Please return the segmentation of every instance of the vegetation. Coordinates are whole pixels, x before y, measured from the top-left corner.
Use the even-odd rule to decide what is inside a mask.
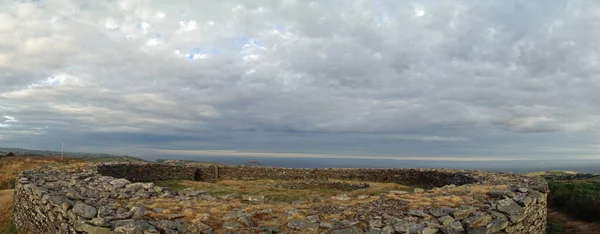
[[[89,161],[100,162],[113,161],[128,162],[145,161],[145,160],[131,156],[124,155],[120,156],[113,155],[100,153],[72,152],[64,152],[65,156],[73,158],[79,158],[83,160]],[[0,155],[6,155],[10,154],[13,156],[23,156],[27,157],[36,156],[57,156],[62,154],[58,151],[42,150],[36,150],[17,148],[0,148]]]
[[[558,233],[597,233],[597,230],[592,230],[589,232],[589,229],[597,229],[600,223],[600,175],[592,174],[581,174],[571,171],[560,171],[556,170],[543,172],[529,173],[528,176],[541,176],[547,180],[550,191],[548,198],[548,204],[549,210],[547,224],[547,233],[558,234]]]
[[[235,193],[246,195],[263,195],[266,199],[278,201],[289,202],[300,200],[311,200],[315,198],[329,197],[345,193],[351,196],[366,195],[374,195],[387,192],[393,190],[408,190],[412,188],[404,185],[393,183],[377,183],[369,182],[369,188],[350,191],[340,189],[326,188],[301,188],[297,189],[283,188],[277,185],[289,183],[289,181],[261,180],[254,180],[250,181],[242,180],[226,180],[216,183],[192,181],[180,180],[168,180],[166,181],[159,181],[153,182],[158,185],[171,188],[178,191],[187,188],[195,188],[207,191],[213,196],[217,196]],[[342,182],[350,184],[355,183],[363,183],[365,182],[346,181]]]

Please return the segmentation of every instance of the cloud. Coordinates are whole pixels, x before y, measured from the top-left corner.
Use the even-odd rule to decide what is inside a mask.
[[[600,4],[594,1],[548,1],[538,2],[506,1],[495,2],[467,1],[235,1],[168,3],[157,1],[104,1],[88,2],[57,0],[5,1],[0,3],[0,108],[0,144],[9,146],[55,148],[57,139],[68,139],[72,147],[108,151],[108,146],[133,152],[150,146],[173,150],[225,150],[363,155],[405,155],[426,156],[445,155],[483,157],[505,156],[534,158],[556,156],[566,151],[537,151],[551,144],[562,149],[576,148],[583,144],[596,144],[599,112],[594,101],[600,98],[598,92],[599,34],[593,30]],[[594,153],[594,146],[590,149],[577,154]]]

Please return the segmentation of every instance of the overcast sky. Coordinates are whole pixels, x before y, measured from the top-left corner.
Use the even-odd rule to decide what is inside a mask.
[[[149,1],[117,0],[95,1],[56,0],[22,1],[0,0],[0,146],[60,150],[60,140],[64,138],[68,150],[102,152],[142,156],[151,154],[182,155],[201,154],[254,155],[259,152],[292,156],[308,154],[401,157],[468,157],[482,159],[538,159],[595,157],[600,154],[600,1],[514,0],[490,1],[473,0],[419,1],[379,0],[255,0]]]

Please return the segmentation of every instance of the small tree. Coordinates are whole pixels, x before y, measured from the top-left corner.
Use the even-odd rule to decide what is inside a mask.
[[[5,156],[7,157],[16,156],[11,152],[10,152]]]

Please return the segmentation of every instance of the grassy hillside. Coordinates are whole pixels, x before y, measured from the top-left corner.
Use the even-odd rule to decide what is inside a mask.
[[[146,160],[131,156],[125,155],[121,156],[99,153],[73,152],[64,152],[65,156],[83,159],[88,161],[99,162],[113,161],[126,162],[141,162]],[[11,153],[17,156],[24,156],[28,157],[33,156],[54,156],[61,155],[61,152],[57,151],[43,150],[36,150],[17,148],[0,148],[0,156],[8,155],[6,154]]]

